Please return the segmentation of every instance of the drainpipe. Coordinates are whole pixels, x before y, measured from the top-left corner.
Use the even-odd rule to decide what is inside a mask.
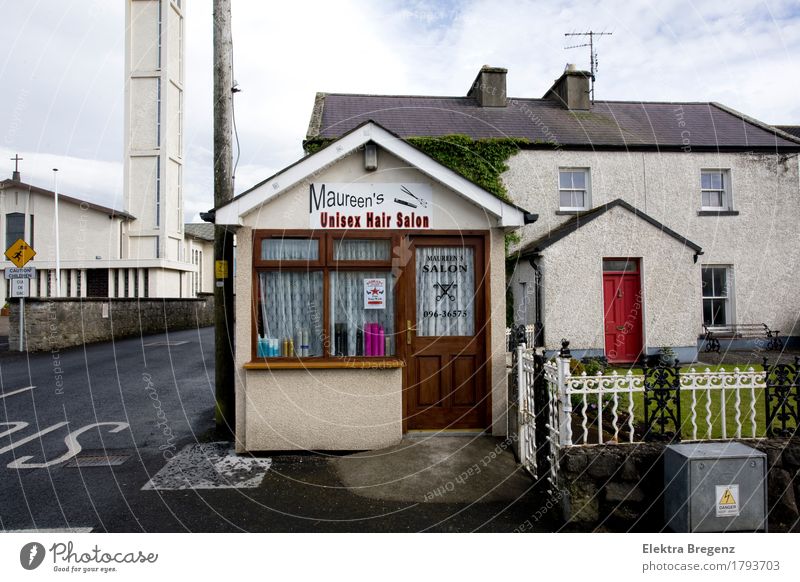
[[[534,271],[534,288],[535,292],[534,303],[535,318],[534,327],[534,347],[543,347],[544,345],[542,314],[541,298],[542,286],[542,274],[538,264],[539,255],[529,256],[529,262]]]

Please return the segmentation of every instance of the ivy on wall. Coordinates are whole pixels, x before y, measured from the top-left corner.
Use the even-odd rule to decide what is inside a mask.
[[[519,151],[521,145],[529,143],[529,140],[512,138],[491,138],[474,140],[468,136],[459,134],[453,134],[439,137],[410,137],[405,140],[438,162],[454,171],[505,201],[509,201],[508,193],[500,177],[508,168],[507,162],[510,157]],[[315,153],[336,140],[325,138],[315,138],[304,142],[304,149],[309,154]]]
[[[414,137],[406,140],[438,162],[463,176],[506,202],[510,201],[505,187],[500,177],[508,169],[507,160],[519,151],[521,145],[529,140],[509,138],[495,138],[474,140],[466,135],[455,134],[438,137]]]

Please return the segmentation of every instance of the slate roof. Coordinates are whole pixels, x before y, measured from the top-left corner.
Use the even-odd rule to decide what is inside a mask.
[[[59,191],[59,201],[72,203],[78,205],[82,205],[90,209],[106,214],[126,219],[134,219],[134,216],[124,211],[114,209],[63,194]],[[56,192],[11,179],[0,180],[0,190],[7,188],[17,188],[49,196],[54,198]]]
[[[776,125],[775,127],[800,139],[800,125]]]
[[[184,223],[184,231],[186,235],[199,239],[209,241],[214,241],[214,224],[208,223]]]
[[[389,96],[355,94],[319,93],[316,100],[307,138],[337,138],[367,120],[373,120],[402,138],[454,134],[466,134],[474,139],[507,137],[524,138],[532,142],[532,147],[552,147],[553,141],[566,148],[597,149],[644,148],[679,149],[687,145],[699,150],[752,149],[785,149],[800,150],[800,140],[788,139],[773,127],[714,102],[660,102],[596,101],[590,111],[570,111],[551,99],[509,99],[507,107],[481,107],[473,97]]]
[[[520,251],[520,256],[528,256],[536,254],[607,212],[613,208],[618,206],[623,208],[657,228],[663,233],[674,238],[694,251],[698,255],[703,254],[702,247],[682,236],[655,219],[621,199],[616,199],[606,204],[602,205],[585,212],[580,213],[541,237],[525,245]]]

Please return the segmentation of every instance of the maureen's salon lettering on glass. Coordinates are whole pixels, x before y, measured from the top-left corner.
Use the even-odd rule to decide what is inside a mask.
[[[473,247],[418,247],[416,251],[417,327],[417,333],[421,336],[474,336],[474,306],[475,284],[474,251]]]

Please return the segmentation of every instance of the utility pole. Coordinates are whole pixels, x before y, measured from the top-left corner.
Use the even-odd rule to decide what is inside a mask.
[[[234,320],[233,299],[233,232],[222,226],[216,225],[214,246],[215,264],[215,386],[216,406],[215,411],[217,432],[221,435],[232,436],[235,431],[235,406],[233,324]],[[232,101],[233,93],[232,60],[231,0],[213,0],[213,49],[214,147],[214,205],[218,208],[231,200],[233,196],[232,155]]]

